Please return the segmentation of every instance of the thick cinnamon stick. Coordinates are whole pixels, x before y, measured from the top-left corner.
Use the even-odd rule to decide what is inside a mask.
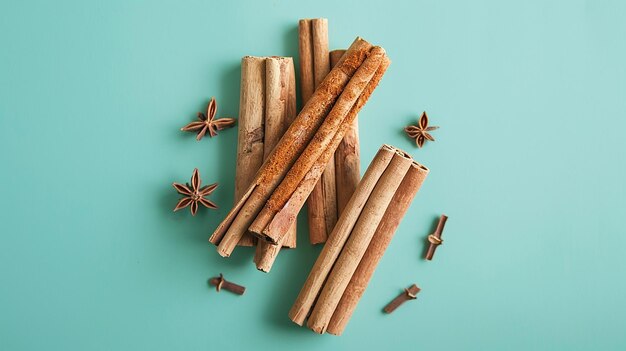
[[[300,64],[301,68],[302,95],[304,104],[308,100],[310,87],[316,88],[323,80],[330,70],[328,35],[328,22],[325,18],[299,20],[299,44],[301,56]],[[328,234],[336,222],[337,216],[335,173],[333,160],[326,165],[325,171],[311,193],[308,199],[308,218],[310,243],[316,244],[325,242]]]
[[[238,127],[238,143],[235,182],[235,203],[241,199],[252,182],[263,161],[264,145],[264,128],[263,124],[265,107],[265,88],[266,66],[264,57],[257,57],[247,56],[242,59],[241,68],[240,105]],[[237,244],[243,246],[254,246],[257,239],[249,233],[245,233]]]
[[[331,71],[315,92],[258,172],[254,182],[247,190],[241,200],[237,202],[208,240],[212,243],[218,245],[218,253],[223,256],[229,256],[237,243],[246,231],[273,191],[277,187],[311,140],[354,73],[360,66],[373,46],[361,38],[357,38],[351,46],[336,68]]]
[[[389,165],[375,186],[354,227],[322,289],[314,308],[307,322],[307,327],[320,334],[325,332],[332,316],[348,284],[372,239],[374,233],[401,182],[413,161],[409,155],[397,149]]]
[[[321,288],[360,215],[362,209],[379,179],[388,166],[395,153],[395,148],[384,144],[373,159],[344,211],[341,215],[336,226],[322,249],[289,313],[290,319],[301,326],[310,312]]]
[[[335,167],[336,194],[337,202],[337,213],[340,215],[355,190],[360,179],[360,149],[358,131],[358,117],[355,118],[350,127],[345,134],[334,155]],[[344,55],[346,50],[334,50],[330,52],[330,61],[331,67],[334,67],[339,60]]]
[[[294,192],[301,181],[319,159],[322,153],[330,147],[333,154],[336,149],[337,145],[330,146],[335,136],[339,135],[342,139],[347,127],[352,121],[352,117],[347,118],[358,99],[368,86],[386,56],[384,49],[375,46],[369,53],[368,57],[358,69],[335,104],[313,139],[306,148],[268,200],[266,205],[267,211],[250,226],[250,231],[254,234],[273,243],[281,242],[284,233],[276,234],[263,232],[264,228],[278,210],[284,206]]]
[[[298,186],[285,205],[272,217],[273,212],[267,207],[261,212],[251,227],[252,232],[265,225],[263,232],[267,234],[271,233],[276,236],[280,237],[295,220],[297,215],[311,190],[316,183],[324,169],[327,161],[329,160],[334,148],[340,143],[346,131],[350,126],[350,122],[356,118],[357,112],[368,99],[371,94],[389,65],[390,61],[385,57],[373,79],[372,79],[346,119],[335,136],[329,148],[325,151]]]
[[[395,193],[381,220],[371,241],[351,279],[329,323],[327,331],[335,335],[341,335],[354,311],[368,284],[379,262],[388,246],[411,203],[428,174],[430,170],[414,161]]]
[[[267,158],[273,149],[296,116],[295,75],[292,58],[276,57],[268,57],[266,60],[266,96],[264,157]],[[258,269],[264,272],[269,272],[280,250],[281,245],[273,245],[264,241],[262,241],[257,244],[254,260]],[[282,246],[293,248],[296,246],[296,223],[294,223],[290,229]]]

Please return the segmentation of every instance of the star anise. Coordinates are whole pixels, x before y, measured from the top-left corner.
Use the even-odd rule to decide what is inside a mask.
[[[434,141],[436,140],[427,132],[435,130],[439,128],[438,126],[428,126],[428,117],[426,113],[427,112],[423,112],[416,126],[411,125],[404,128],[404,130],[408,136],[416,141],[416,145],[421,148],[427,140]]]
[[[173,183],[173,186],[178,193],[185,196],[179,201],[174,209],[175,212],[190,205],[191,214],[195,216],[198,208],[198,202],[207,208],[216,209],[218,208],[215,204],[204,197],[208,196],[217,188],[218,184],[216,183],[202,187],[200,187],[201,183],[200,175],[197,167],[193,172],[191,179],[191,186],[189,183],[183,184],[177,183]]]
[[[199,141],[203,138],[207,131],[209,131],[209,136],[212,137],[217,135],[217,131],[234,126],[237,121],[233,118],[225,118],[215,119],[217,108],[217,104],[213,96],[207,106],[207,113],[198,112],[197,116],[199,121],[192,122],[181,128],[181,131],[198,132],[196,139]]]

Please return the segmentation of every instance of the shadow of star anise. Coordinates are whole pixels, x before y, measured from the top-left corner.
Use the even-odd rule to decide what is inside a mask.
[[[208,130],[210,138],[216,136],[218,130],[229,128],[234,126],[237,121],[233,118],[225,118],[215,119],[217,108],[217,104],[215,99],[213,96],[207,106],[207,113],[198,112],[198,121],[192,122],[181,128],[181,131],[198,132],[196,139],[199,141],[203,138]]]
[[[435,140],[429,132],[435,130],[439,128],[438,126],[428,126],[428,117],[426,113],[427,112],[423,112],[416,126],[411,125],[404,128],[404,130],[410,138],[415,139],[416,144],[420,149],[426,141],[426,140],[435,141]]]
[[[218,208],[215,204],[204,197],[208,196],[217,188],[218,184],[216,183],[202,187],[200,187],[201,181],[198,169],[196,168],[193,172],[191,179],[191,185],[187,184],[173,183],[173,186],[179,194],[184,195],[184,197],[179,201],[174,209],[176,211],[190,206],[191,214],[195,216],[198,209],[198,202],[207,208],[216,209]]]

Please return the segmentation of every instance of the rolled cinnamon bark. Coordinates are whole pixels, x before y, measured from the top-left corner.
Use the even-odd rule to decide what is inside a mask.
[[[310,312],[322,286],[341,251],[373,189],[388,166],[395,153],[395,148],[384,144],[379,150],[366,171],[362,179],[345,209],[340,216],[337,224],[321,251],[308,276],[296,300],[290,310],[289,315],[290,319],[301,326]]]
[[[383,75],[390,63],[389,59],[385,57],[378,70],[353,108],[335,136],[329,148],[325,151],[298,186],[285,205],[274,215],[272,210],[266,206],[261,212],[251,227],[251,231],[259,230],[264,226],[263,233],[270,234],[281,237],[296,218],[306,199],[322,173],[334,149],[341,141],[346,131],[350,126],[350,122],[355,119],[358,111],[366,102]]]
[[[265,128],[264,156],[266,159],[296,116],[295,77],[293,62],[292,58],[276,57],[268,57],[266,60],[266,95]],[[257,244],[254,260],[258,269],[264,272],[269,272],[277,256],[280,251],[281,245],[273,245],[264,241],[262,241]],[[296,222],[290,228],[282,246],[293,248],[296,246]]]
[[[350,80],[352,76],[361,65],[372,47],[369,43],[358,37],[351,46],[336,68],[331,71],[315,92],[258,172],[253,183],[216,229],[209,239],[211,243],[218,245],[218,253],[223,256],[230,256],[236,244],[246,231],[271,194],[277,187],[311,140]]]
[[[355,190],[360,179],[360,149],[358,131],[358,117],[356,117],[345,134],[336,151],[334,156],[337,206],[337,213],[340,215]],[[334,67],[339,60],[344,55],[346,50],[334,50],[330,52],[330,59],[331,67]]]
[[[300,19],[298,27],[299,47],[300,73],[300,86],[303,105],[309,100],[315,90],[315,84],[313,60],[313,42],[312,44],[313,37],[311,23],[311,19]]]
[[[254,179],[256,173],[262,165],[264,149],[264,128],[263,124],[265,107],[265,88],[266,66],[264,57],[257,57],[247,56],[241,59],[241,67],[240,108],[238,126],[238,141],[235,184],[235,201],[239,201]],[[249,233],[245,233],[237,244],[243,246],[255,246],[256,238]]]
[[[348,284],[372,239],[374,233],[401,182],[413,161],[409,155],[397,149],[389,165],[375,186],[354,227],[320,293],[314,308],[307,322],[307,327],[320,334],[325,332],[332,316]]]
[[[316,88],[323,80],[330,70],[328,35],[328,22],[326,18],[299,20],[299,44],[301,56],[300,65],[303,103],[306,103],[310,96],[310,87]],[[308,208],[309,238],[312,245],[325,242],[328,234],[336,222],[337,216],[336,191],[334,163],[332,159],[326,166],[326,170],[310,194],[307,202]]]
[[[335,335],[341,335],[354,311],[368,284],[378,264],[394,235],[396,230],[430,170],[414,161],[395,193],[380,222],[365,253],[350,280],[336,308],[328,325],[328,332]]]
[[[281,242],[284,233],[277,234],[262,232],[266,225],[276,212],[282,208],[294,192],[299,184],[315,163],[319,160],[322,153],[330,147],[333,154],[336,149],[336,145],[330,146],[335,136],[338,135],[342,138],[352,119],[347,118],[358,99],[368,86],[376,74],[385,57],[385,51],[380,47],[374,47],[369,53],[368,57],[358,69],[335,104],[313,139],[306,148],[280,184],[272,194],[265,206],[269,212],[269,218],[257,219],[248,229],[254,234],[273,243]]]

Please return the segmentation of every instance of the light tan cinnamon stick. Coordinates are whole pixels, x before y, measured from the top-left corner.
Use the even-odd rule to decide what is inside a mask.
[[[307,327],[320,334],[325,332],[332,316],[350,280],[370,243],[374,233],[384,214],[386,209],[413,161],[409,155],[397,149],[389,165],[375,186],[354,227],[320,293],[314,308],[307,322]]]
[[[301,56],[300,65],[303,101],[305,104],[309,97],[310,87],[316,88],[322,81],[330,70],[328,35],[328,19],[320,18],[318,19],[305,19],[299,21],[299,44]],[[336,222],[337,216],[336,191],[334,163],[332,159],[326,166],[325,171],[309,196],[308,201],[308,218],[310,243],[316,244],[325,242],[328,234]]]
[[[337,213],[340,215],[355,190],[360,179],[360,151],[358,131],[358,117],[355,118],[350,127],[345,134],[334,155],[335,167],[336,194],[337,202]],[[341,57],[345,54],[345,50],[334,50],[330,52],[330,61],[331,67],[334,67]]]
[[[266,96],[264,157],[267,158],[273,149],[296,116],[295,75],[292,58],[278,57],[268,57],[266,60]],[[281,245],[273,245],[264,241],[262,241],[257,244],[254,260],[258,269],[264,272],[269,272],[277,256],[280,251]],[[296,222],[290,228],[282,246],[293,248],[296,246]]]
[[[277,187],[311,140],[354,73],[360,66],[369,52],[372,46],[361,38],[357,38],[351,46],[336,68],[331,71],[315,92],[258,172],[254,182],[247,190],[241,200],[237,202],[208,240],[212,243],[218,245],[218,253],[223,256],[229,256],[237,243],[246,231],[273,191]]]
[[[303,19],[299,21],[298,29],[299,45],[300,77],[300,87],[303,106],[308,101],[315,91],[315,84],[313,60],[313,37],[311,23],[311,19]]]
[[[378,264],[394,235],[396,230],[430,170],[414,161],[395,193],[380,222],[365,253],[350,280],[341,299],[334,312],[327,329],[330,334],[341,335],[354,311],[368,284]]]
[[[257,57],[247,56],[241,59],[241,67],[240,107],[238,129],[238,143],[235,182],[235,203],[241,199],[252,182],[263,161],[264,145],[264,128],[263,124],[265,107],[265,88],[266,66],[264,57]],[[249,233],[245,233],[239,240],[238,245],[245,246],[255,246],[256,238]]]
[[[265,206],[268,210],[261,214],[249,228],[252,233],[273,243],[280,242],[285,233],[274,234],[262,231],[279,209],[284,206],[294,192],[301,181],[314,164],[320,159],[321,154],[330,146],[336,134],[343,138],[346,129],[352,121],[352,117],[347,118],[358,99],[368,86],[386,56],[384,50],[380,47],[373,47],[368,56],[347,85],[313,139],[305,149],[280,184],[273,193]],[[336,149],[336,144],[330,147],[333,154]]]
[[[367,169],[362,179],[345,209],[342,213],[337,224],[313,266],[296,300],[290,310],[289,315],[290,319],[301,326],[310,312],[321,288],[360,215],[362,209],[379,179],[388,166],[395,153],[395,148],[384,144],[379,150]]]
[[[350,122],[356,118],[357,112],[368,99],[371,94],[389,65],[390,61],[385,57],[373,79],[369,83],[365,90],[353,108],[335,136],[329,148],[325,151],[298,186],[285,205],[272,217],[272,211],[267,207],[263,209],[251,227],[251,231],[257,230],[264,225],[266,226],[262,233],[272,233],[277,236],[281,236],[294,221],[304,202],[319,178],[325,167],[326,162],[329,160],[334,148],[340,143],[346,131],[350,126]]]

